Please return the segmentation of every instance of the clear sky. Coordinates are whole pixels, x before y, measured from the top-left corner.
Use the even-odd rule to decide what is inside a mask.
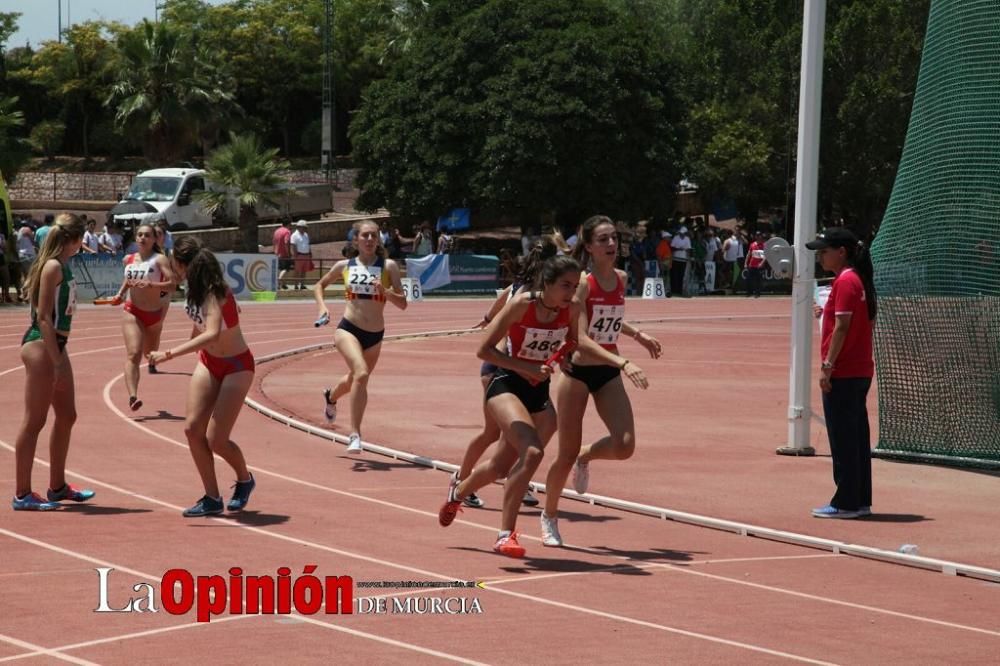
[[[60,3],[62,7],[62,22],[64,29],[71,21],[75,23],[90,20],[116,20],[132,26],[143,18],[155,19],[156,4],[163,4],[163,0],[0,0],[0,12],[19,12],[18,30],[7,43],[7,48],[23,46],[29,41],[34,47],[47,40],[54,40],[58,37],[59,13]],[[207,0],[209,4],[218,5],[223,4],[226,0]]]

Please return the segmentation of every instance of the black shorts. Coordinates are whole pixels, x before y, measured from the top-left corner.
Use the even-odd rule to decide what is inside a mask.
[[[571,364],[569,368],[566,372],[567,375],[585,384],[591,394],[596,394],[604,385],[621,375],[621,370],[616,367],[606,365],[584,366]]]
[[[482,362],[480,370],[480,376],[482,377],[491,375],[495,375],[500,368],[494,364],[487,362]]]
[[[485,400],[489,401],[492,397],[507,393],[514,394],[522,403],[531,414],[538,413],[546,410],[550,403],[549,393],[550,379],[534,386],[527,380],[512,371],[503,368],[499,368],[486,390]]]
[[[362,350],[366,350],[382,342],[384,335],[384,329],[377,332],[371,332],[360,328],[349,321],[345,318],[341,318],[337,328],[346,331],[355,337],[361,345]]]
[[[278,258],[278,266],[279,270],[292,270],[294,267],[294,259],[290,258]]]

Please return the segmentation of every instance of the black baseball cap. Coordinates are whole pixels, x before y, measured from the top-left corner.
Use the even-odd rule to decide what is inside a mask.
[[[846,247],[858,244],[858,239],[853,232],[844,227],[832,227],[824,230],[817,235],[815,240],[806,243],[806,248],[812,250],[826,249],[832,247]]]

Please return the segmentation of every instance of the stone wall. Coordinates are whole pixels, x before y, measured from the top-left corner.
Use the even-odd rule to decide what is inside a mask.
[[[380,221],[385,215],[351,217],[333,220],[307,221],[310,241],[315,244],[342,241],[346,238],[348,231],[355,222],[366,219],[376,219]],[[238,227],[227,227],[173,232],[174,239],[189,235],[199,238],[205,246],[214,251],[231,251],[240,244],[241,232]],[[261,224],[258,228],[258,244],[264,246],[270,246],[274,231],[280,225],[274,224]]]
[[[39,201],[111,201],[118,202],[130,186],[135,174],[122,172],[83,173],[21,172],[8,187],[11,199]],[[357,169],[341,169],[334,172],[334,187],[340,191],[354,190],[357,173]],[[308,183],[325,183],[324,171],[318,170],[308,171],[289,171],[285,174],[291,182]]]

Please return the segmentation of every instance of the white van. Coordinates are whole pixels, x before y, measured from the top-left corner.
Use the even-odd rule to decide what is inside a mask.
[[[193,229],[212,226],[212,215],[193,196],[206,189],[205,172],[194,168],[162,168],[141,172],[135,177],[127,194],[111,211],[116,221],[125,224],[141,223],[151,219],[165,219],[171,230]]]

